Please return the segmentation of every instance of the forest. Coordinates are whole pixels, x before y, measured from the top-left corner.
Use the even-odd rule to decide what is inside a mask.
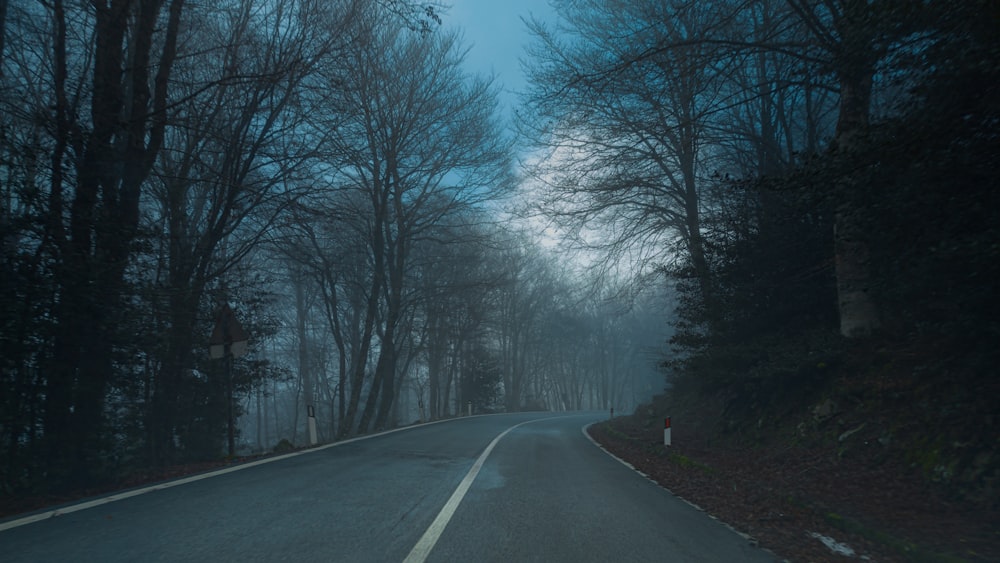
[[[1000,271],[997,186],[1000,61],[1000,10],[995,2],[907,2],[877,1],[642,2],[596,1],[556,2],[564,19],[557,26],[532,23],[537,39],[527,59],[532,88],[525,98],[525,135],[543,155],[532,172],[547,185],[541,209],[606,255],[658,276],[676,299],[669,347],[662,365],[669,390],[635,417],[642,425],[662,424],[662,416],[681,411],[701,419],[717,439],[786,449],[826,448],[842,459],[850,458],[852,432],[864,431],[874,465],[897,459],[954,496],[983,507],[996,507],[1000,461],[996,453],[1000,389],[996,375],[1000,339],[995,282]]]
[[[1000,114],[1000,8],[992,1],[790,0],[730,1],[551,0],[558,22],[525,21],[533,37],[522,60],[529,83],[510,124],[498,105],[502,84],[463,67],[467,39],[449,23],[447,4],[404,0],[91,0],[0,1],[0,495],[65,492],[117,481],[145,469],[311,445],[310,418],[322,443],[442,417],[524,410],[632,410],[666,388],[675,395],[721,397],[727,417],[761,419],[810,402],[834,380],[846,381],[872,409],[892,408],[912,426],[943,419],[922,463],[940,478],[960,478],[977,494],[996,499],[998,309],[994,287],[1000,265],[996,168]],[[213,333],[226,333],[224,358],[212,358]],[[246,332],[246,355],[236,354],[232,334]],[[241,329],[221,320],[230,309]]]

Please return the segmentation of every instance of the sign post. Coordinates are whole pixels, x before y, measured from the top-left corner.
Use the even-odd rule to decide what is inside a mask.
[[[209,341],[209,351],[211,359],[224,359],[224,376],[226,380],[227,406],[228,454],[232,458],[235,454],[235,426],[233,401],[232,360],[247,354],[247,347],[248,337],[229,305],[224,303],[220,312]]]

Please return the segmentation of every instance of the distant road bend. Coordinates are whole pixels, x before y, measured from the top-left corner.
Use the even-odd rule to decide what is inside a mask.
[[[607,415],[600,413],[521,413],[472,417],[425,425],[343,443],[235,471],[211,474],[197,480],[31,522],[23,519],[0,522],[0,557],[5,561],[308,561],[382,562],[565,561],[760,562],[776,560],[721,524],[637,474],[599,449],[580,430]]]

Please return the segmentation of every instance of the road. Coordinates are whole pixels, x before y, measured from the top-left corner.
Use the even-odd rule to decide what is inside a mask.
[[[580,430],[602,414],[521,413],[467,418],[420,426],[330,447],[20,525],[10,520],[0,524],[0,560],[7,561],[343,561],[347,562],[600,561],[740,562],[775,561],[767,552],[751,547],[745,539],[613,459],[590,441]]]

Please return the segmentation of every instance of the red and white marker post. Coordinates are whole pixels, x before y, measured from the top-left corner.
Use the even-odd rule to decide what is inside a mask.
[[[670,417],[665,418],[664,437],[664,446],[671,446],[671,421]]]

